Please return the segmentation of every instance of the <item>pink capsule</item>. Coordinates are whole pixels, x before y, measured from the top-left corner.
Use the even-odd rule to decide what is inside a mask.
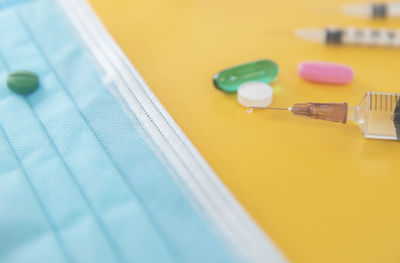
[[[332,63],[311,61],[307,61],[299,64],[298,69],[298,74],[304,79],[312,82],[332,84],[347,84],[352,82],[354,74],[353,69],[350,67],[345,65]]]

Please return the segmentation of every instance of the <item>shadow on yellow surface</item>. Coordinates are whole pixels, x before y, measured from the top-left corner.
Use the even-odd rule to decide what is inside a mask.
[[[357,126],[294,118],[290,113],[259,111],[249,114],[237,104],[235,95],[226,95],[212,86],[212,76],[222,69],[238,64],[262,58],[274,59],[281,67],[280,76],[274,85],[275,95],[273,106],[288,106],[297,102],[347,102],[357,105],[366,91],[400,92],[400,49],[345,47],[328,47],[314,43],[305,42],[294,37],[293,30],[300,27],[335,25],[346,25],[380,27],[400,27],[400,20],[376,21],[346,17],[337,10],[344,1],[290,0],[271,1],[267,0],[168,0],[112,0],[91,0],[92,4],[109,30],[159,99],[231,191],[282,250],[292,262],[339,262],[388,263],[400,262],[400,213],[398,207],[400,199],[400,143],[392,141],[367,140],[363,138]],[[297,76],[297,64],[304,60],[323,60],[351,65],[355,71],[355,81],[349,86],[329,86],[306,83]]]

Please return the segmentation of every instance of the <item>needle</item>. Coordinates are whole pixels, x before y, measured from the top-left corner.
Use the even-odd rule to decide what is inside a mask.
[[[291,107],[289,108],[280,108],[266,107],[250,107],[248,108],[257,109],[263,109],[278,110],[287,110],[291,111]]]

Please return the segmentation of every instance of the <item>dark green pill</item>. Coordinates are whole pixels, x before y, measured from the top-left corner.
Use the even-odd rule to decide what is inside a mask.
[[[10,73],[7,78],[7,85],[10,90],[16,93],[21,94],[28,94],[34,91],[38,88],[39,84],[39,80],[37,75],[34,73],[27,71],[16,71],[11,73]]]
[[[266,83],[270,83],[276,79],[279,72],[279,68],[277,64],[270,60],[259,60],[235,66],[224,70],[216,74],[213,79],[214,84],[217,88],[229,93],[236,92],[239,86],[245,82],[254,81],[258,81]]]

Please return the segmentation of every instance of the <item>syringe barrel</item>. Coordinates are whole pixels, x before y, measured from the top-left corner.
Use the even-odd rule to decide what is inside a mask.
[[[347,122],[347,118],[348,104],[346,103],[300,103],[292,106],[291,109],[292,113],[296,116],[301,116],[310,118],[330,121],[335,122],[340,122],[344,124]]]

